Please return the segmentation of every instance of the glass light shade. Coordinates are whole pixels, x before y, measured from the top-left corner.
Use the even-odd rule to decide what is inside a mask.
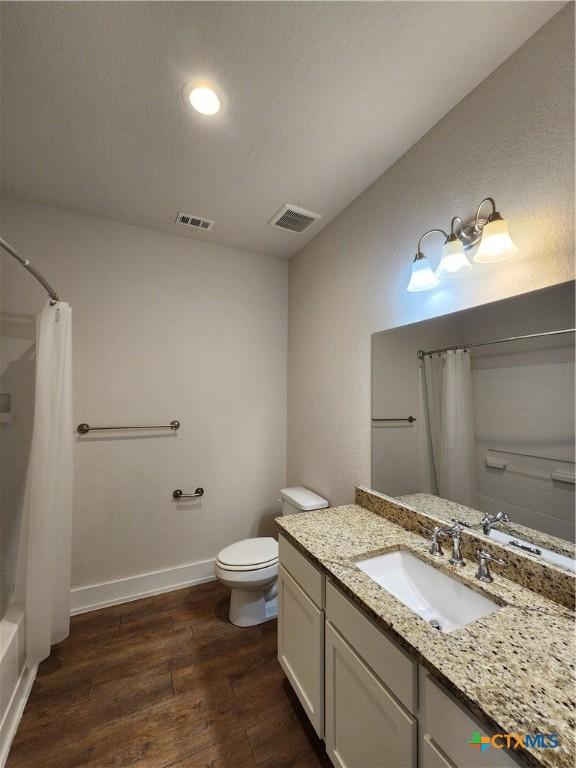
[[[411,292],[416,292],[429,290],[439,285],[439,281],[432,270],[428,259],[424,256],[420,256],[415,259],[412,265],[412,274],[408,285],[407,290]]]
[[[463,245],[460,239],[454,239],[446,242],[443,247],[442,256],[440,263],[436,271],[436,276],[440,278],[445,277],[459,277],[469,272],[473,268],[465,254]]]
[[[210,88],[206,86],[194,88],[191,90],[188,97],[191,105],[197,111],[206,115],[215,115],[220,109],[220,100],[214,91]]]
[[[483,229],[481,242],[477,252],[474,256],[474,261],[480,263],[487,263],[500,261],[512,257],[518,253],[518,249],[513,242],[509,234],[508,226],[505,220],[501,219],[496,219],[487,223]]]

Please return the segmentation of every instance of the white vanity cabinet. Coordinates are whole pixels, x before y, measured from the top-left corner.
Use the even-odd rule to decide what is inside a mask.
[[[335,768],[486,768],[486,755],[468,744],[475,731],[487,736],[489,732],[410,655],[384,632],[315,566],[281,535],[279,545],[279,570],[278,659],[318,735],[325,740],[327,752]],[[514,768],[520,764],[510,753],[490,748],[489,768]]]
[[[414,715],[417,701],[417,662],[382,633],[353,603],[328,581],[326,588],[325,697],[325,739],[328,755],[337,768],[417,768],[417,721]]]
[[[489,747],[489,753],[484,753],[469,744],[474,732],[478,732],[481,736],[490,736],[489,731],[477,722],[468,710],[437,682],[432,677],[424,668],[420,667],[419,682],[420,768],[486,768],[487,758],[491,768],[516,768],[519,764],[509,751]]]
[[[333,764],[339,768],[397,768],[401,766],[408,768],[416,765],[416,719],[409,714],[391,694],[389,690],[328,621],[326,628],[326,652],[325,663],[326,687],[325,710],[325,739],[327,752]]]
[[[281,536],[279,546],[278,605],[278,659],[318,736],[322,739],[324,731],[324,575]]]

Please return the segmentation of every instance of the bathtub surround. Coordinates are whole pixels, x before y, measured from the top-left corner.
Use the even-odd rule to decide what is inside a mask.
[[[2,512],[0,524],[0,614],[3,614],[15,591],[18,554],[18,542],[21,524],[21,511],[33,425],[35,361],[35,316],[14,308],[10,313],[0,313],[0,388],[3,393],[10,393],[9,412],[1,414],[0,433],[0,483],[2,490]],[[0,270],[5,262],[0,258]]]
[[[355,484],[370,485],[370,337],[375,331],[410,323],[567,281],[573,277],[574,249],[574,5],[567,5],[460,103],[293,258],[290,265],[288,482],[308,486],[337,504],[350,502]],[[519,255],[498,264],[477,264],[471,274],[445,283],[433,292],[409,294],[405,291],[416,236],[428,228],[439,225],[454,211],[466,219],[473,216],[479,199],[489,193],[501,204]],[[434,266],[439,261],[442,242],[430,239],[427,254]]]
[[[479,508],[493,515],[502,509],[513,521],[571,542],[576,541],[575,499],[574,484],[568,481],[574,477],[575,372],[574,353],[574,334],[566,334],[564,346],[546,349],[546,339],[531,341],[532,354],[525,353],[519,360],[510,346],[505,354],[503,349],[478,361],[473,372],[474,410]],[[544,454],[547,459],[495,451],[494,445],[507,446],[522,452]],[[494,471],[490,464],[494,458],[504,463],[507,469]],[[522,480],[517,483],[513,473],[523,473]],[[550,480],[542,488],[541,474]],[[570,301],[574,303],[574,287],[572,283]],[[554,477],[565,477],[568,482],[556,481]],[[494,392],[499,403],[494,407]],[[570,327],[575,325],[573,317]]]
[[[285,484],[286,405],[287,263],[277,258],[214,245],[39,205],[4,199],[2,206],[2,234],[49,276],[74,309],[74,423],[111,424],[182,423],[177,433],[116,434],[97,433],[74,437],[75,477],[72,565],[73,608],[75,612],[211,579],[213,560],[219,550],[232,541],[273,532],[272,518],[279,513],[278,492]],[[21,305],[30,290],[30,276],[16,264],[4,263],[6,310]],[[177,487],[189,492],[200,485],[206,490],[200,502],[176,502],[171,495]],[[39,285],[24,310],[36,314],[46,299]]]

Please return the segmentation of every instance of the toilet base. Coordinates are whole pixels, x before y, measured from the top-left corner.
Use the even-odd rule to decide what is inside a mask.
[[[254,626],[276,618],[278,613],[277,597],[276,590],[248,590],[232,589],[231,592],[229,615],[230,622],[236,626],[243,627]]]

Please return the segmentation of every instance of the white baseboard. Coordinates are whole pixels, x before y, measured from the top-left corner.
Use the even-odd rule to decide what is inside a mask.
[[[0,768],[4,768],[5,764],[7,760],[12,742],[17,730],[37,672],[37,665],[30,669],[25,667],[20,676],[17,684],[13,692],[0,727]]]
[[[182,588],[215,580],[214,571],[215,559],[198,562],[101,583],[86,586],[76,587],[71,590],[71,615],[75,615],[122,603],[134,601],[146,597],[177,590]]]

